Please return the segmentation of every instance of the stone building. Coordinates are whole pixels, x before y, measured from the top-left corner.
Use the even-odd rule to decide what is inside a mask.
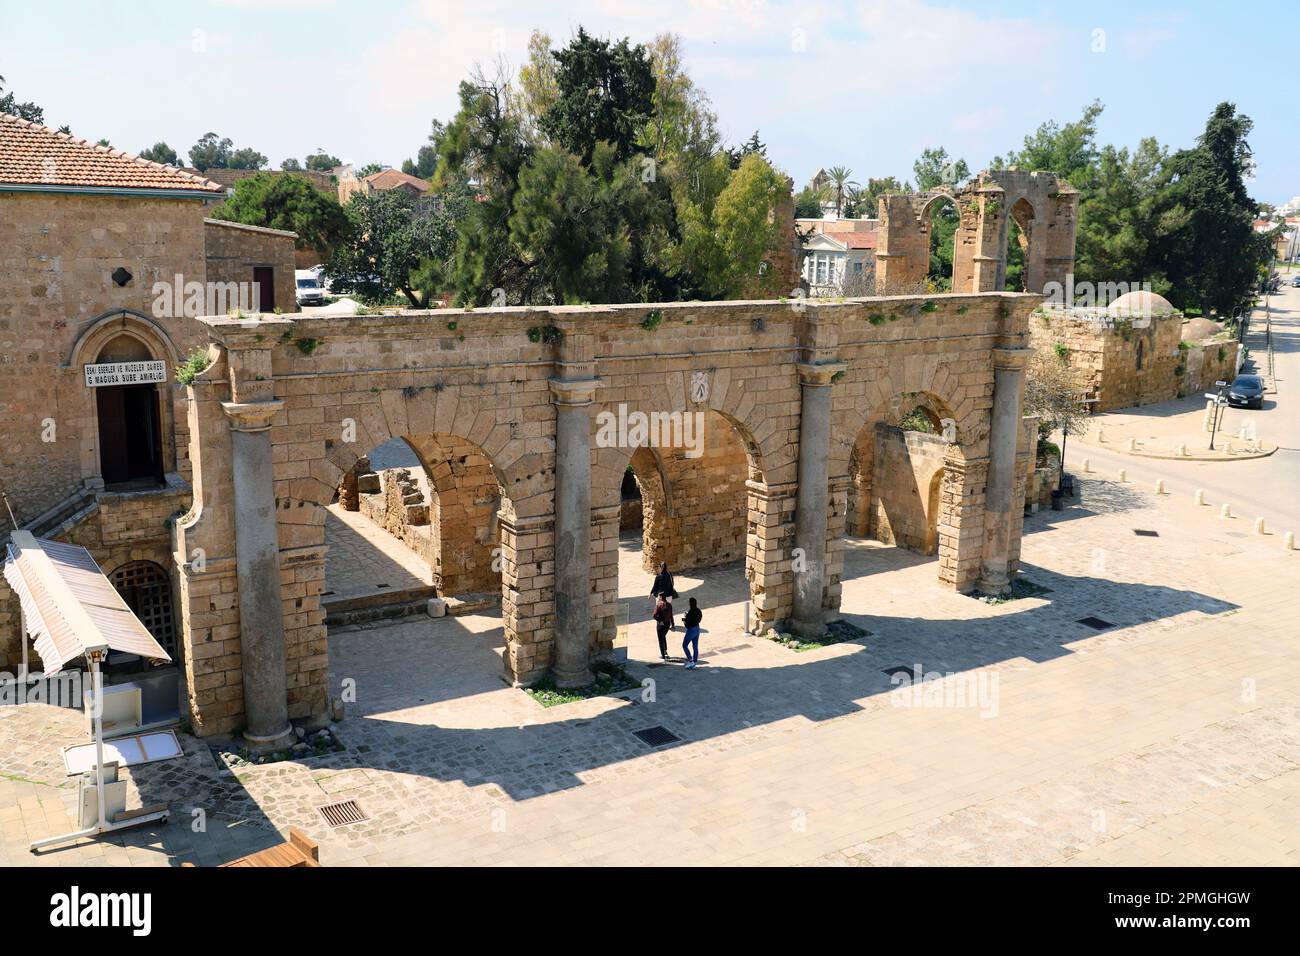
[[[213,182],[0,113],[0,436],[0,493],[22,529],[86,546],[165,648],[183,651],[172,586],[174,571],[171,524],[191,507],[189,409],[186,392],[176,386],[174,370],[192,349],[207,347],[207,328],[195,319],[243,292],[247,299],[261,274],[291,312],[293,236],[206,223],[205,215],[226,193]],[[16,600],[0,581],[0,669],[13,670],[21,656]],[[0,507],[0,541],[9,536],[10,512]]]
[[[1138,290],[1120,296],[1103,308],[1058,308],[1045,305],[1034,312],[1029,325],[1031,346],[1080,371],[1084,387],[1084,398],[1093,412],[1155,403],[1212,390],[1216,380],[1230,380],[1237,374],[1239,346],[1236,340],[1216,323],[1203,319],[1185,319],[1163,296]]]

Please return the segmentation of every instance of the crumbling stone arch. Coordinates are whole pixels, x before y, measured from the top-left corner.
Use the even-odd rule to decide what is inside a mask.
[[[1073,267],[1079,192],[1052,173],[1006,170],[983,171],[960,187],[909,194],[890,194],[880,198],[879,213],[881,224],[877,255],[877,294],[922,294],[929,265],[929,216],[936,204],[951,199],[961,215],[955,239],[952,291],[957,294],[1001,290],[1005,284],[1009,223],[1015,221],[1026,241],[1025,290],[1042,293],[1052,281],[1063,283]]]

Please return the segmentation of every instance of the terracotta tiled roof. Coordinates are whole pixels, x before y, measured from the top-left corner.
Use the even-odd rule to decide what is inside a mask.
[[[394,169],[388,169],[366,177],[366,181],[376,190],[387,190],[395,188],[401,185],[409,185],[424,193],[431,187],[429,182]]]
[[[835,233],[835,237],[846,244],[851,249],[873,249],[877,247],[877,233]]]
[[[0,184],[35,186],[69,186],[192,191],[196,193],[224,193],[224,188],[210,180],[161,164],[141,159],[123,151],[101,146],[6,113],[0,113]]]

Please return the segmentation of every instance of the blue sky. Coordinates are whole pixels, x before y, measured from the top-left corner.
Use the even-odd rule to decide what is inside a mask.
[[[1300,193],[1300,71],[1294,55],[1295,2],[1257,0],[1248,4],[1095,2],[954,2],[903,0],[780,2],[776,0],[578,0],[571,2],[399,0],[51,0],[29,5],[3,0],[0,69],[10,90],[45,107],[47,122],[134,152],[162,138],[182,153],[209,129],[267,154],[273,166],[321,147],[348,160],[399,164],[424,141],[430,118],[450,119],[456,105],[456,84],[474,64],[502,57],[517,67],[533,27],[545,29],[559,45],[581,24],[599,34],[642,41],[666,30],[682,35],[689,72],[710,95],[725,135],[738,142],[758,128],[773,160],[803,184],[818,166],[847,165],[861,183],[871,176],[910,177],[912,161],[925,146],[942,145],[978,170],[1046,119],[1071,120],[1095,97],[1105,104],[1099,140],[1129,146],[1148,134],[1173,147],[1191,144],[1215,104],[1227,98],[1255,120],[1256,198],[1277,203]]]

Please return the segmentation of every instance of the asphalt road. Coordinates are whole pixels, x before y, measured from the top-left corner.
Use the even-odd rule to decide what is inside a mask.
[[[1250,522],[1261,516],[1272,531],[1300,531],[1300,417],[1296,412],[1300,378],[1300,289],[1287,287],[1270,297],[1277,393],[1266,397],[1265,408],[1251,413],[1257,417],[1257,435],[1280,446],[1272,456],[1242,461],[1198,462],[1139,458],[1070,441],[1066,450],[1067,469],[1078,474],[1083,457],[1089,459],[1093,470],[1111,478],[1122,468],[1127,470],[1129,480],[1152,490],[1157,479],[1164,479],[1169,493],[1191,496],[1201,488],[1216,511],[1224,503],[1230,504],[1235,515]],[[1264,313],[1262,306],[1253,316],[1248,341],[1252,360],[1264,371],[1267,360],[1263,339]]]

